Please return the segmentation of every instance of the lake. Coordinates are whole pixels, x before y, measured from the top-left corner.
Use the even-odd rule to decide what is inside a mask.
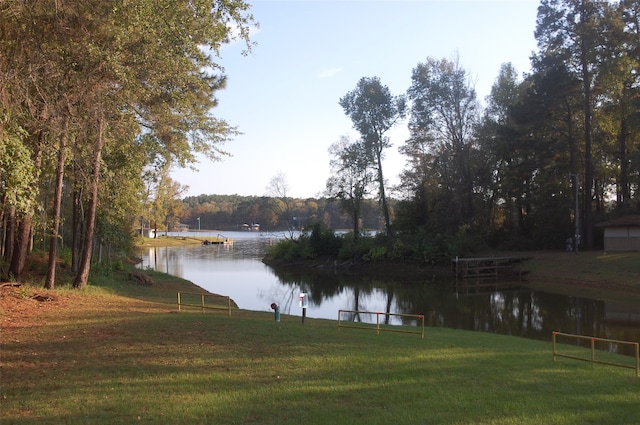
[[[387,278],[376,278],[317,272],[293,273],[276,271],[261,262],[269,246],[278,242],[284,235],[253,232],[224,232],[224,236],[233,240],[232,244],[148,248],[141,253],[142,261],[139,267],[153,269],[186,279],[210,292],[231,297],[241,309],[272,312],[270,305],[277,302],[282,314],[301,316],[302,310],[299,305],[300,292],[308,293],[307,317],[338,320],[338,310],[350,310],[425,315],[425,326],[432,326],[489,332],[550,341],[553,331],[635,342],[640,341],[640,307],[635,303],[593,299],[556,294],[532,290],[520,282],[435,280],[429,277],[399,280]],[[407,324],[412,321],[399,316],[388,316],[389,324]],[[375,323],[375,315],[360,315],[353,316],[354,321]],[[216,237],[218,233],[198,232],[199,237]],[[168,234],[172,236],[187,234]]]

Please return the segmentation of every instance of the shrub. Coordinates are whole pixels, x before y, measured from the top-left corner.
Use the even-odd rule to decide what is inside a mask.
[[[290,261],[300,256],[300,252],[299,245],[297,241],[292,239],[285,239],[278,242],[277,244],[270,247],[268,252],[268,256],[274,259],[288,261]]]

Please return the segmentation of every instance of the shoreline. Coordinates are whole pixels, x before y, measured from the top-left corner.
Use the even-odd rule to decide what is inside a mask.
[[[514,267],[512,272],[496,279],[506,282],[517,281],[530,288],[548,292],[595,298],[640,301],[640,252],[630,252],[605,254],[601,252],[587,251],[578,254],[552,251],[530,251],[524,252],[514,251],[510,252],[491,253],[479,256],[495,257],[502,256],[528,257],[529,259]],[[433,280],[454,278],[450,265],[427,265],[406,261],[363,263],[336,262],[327,258],[308,261],[298,261],[286,262],[263,259],[263,263],[277,269],[302,271],[307,270],[324,271],[328,273],[367,274],[378,276],[405,276],[409,279],[424,278]]]
[[[543,251],[495,251],[477,254],[479,256],[494,257],[505,256],[526,257],[530,259],[514,267],[512,276],[504,280],[517,280],[529,287],[550,292],[609,299],[622,299],[629,298],[640,301],[640,252],[603,253],[602,251],[583,251],[576,254],[571,252],[547,250]],[[443,279],[452,277],[451,264],[429,265],[406,261],[395,261],[364,263],[354,263],[347,261],[338,261],[332,258],[321,258],[312,260],[275,261],[265,257],[261,262],[273,268],[301,271],[307,270],[322,271],[329,273],[365,274],[396,276],[401,275],[410,278]],[[202,239],[187,237],[161,237],[154,239],[145,239],[139,247],[143,248],[151,246],[188,246],[202,243]],[[516,275],[521,272],[527,275],[521,278]]]

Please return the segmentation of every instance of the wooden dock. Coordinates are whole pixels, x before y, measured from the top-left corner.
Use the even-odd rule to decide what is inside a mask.
[[[496,278],[500,275],[512,275],[516,273],[520,275],[525,272],[514,272],[512,267],[531,258],[529,257],[511,257],[496,257],[456,258],[452,260],[452,269],[455,277],[468,278]]]

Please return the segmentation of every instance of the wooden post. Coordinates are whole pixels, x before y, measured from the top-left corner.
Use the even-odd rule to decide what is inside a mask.
[[[640,378],[640,343],[639,345],[636,341],[636,376]]]

